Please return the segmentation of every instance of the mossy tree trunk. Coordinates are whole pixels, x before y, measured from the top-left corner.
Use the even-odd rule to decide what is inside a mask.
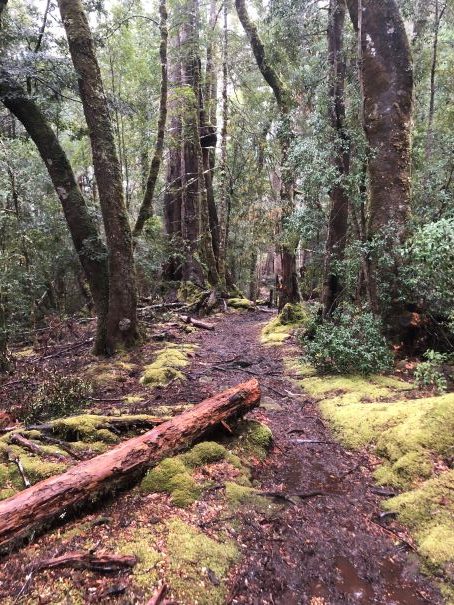
[[[68,42],[73,64],[78,76],[79,89],[90,138],[94,169],[96,177],[108,249],[109,283],[109,304],[107,322],[107,352],[112,353],[120,346],[131,346],[137,343],[138,335],[138,327],[136,310],[137,299],[131,230],[124,201],[121,172],[116,149],[108,105],[96,56],[93,38],[81,0],[58,0],[60,11]]]
[[[95,307],[98,321],[95,352],[103,355],[106,351],[106,324],[108,312],[109,290],[109,283],[107,263],[107,251],[101,240],[95,224],[89,212],[69,161],[58,139],[41,110],[33,99],[29,97],[25,91],[5,70],[0,69],[0,97],[3,103],[22,124],[35,144],[46,167],[61,204],[74,246],[88,282]]]
[[[157,135],[154,154],[152,159],[146,184],[145,193],[133,231],[133,238],[139,237],[143,230],[146,221],[152,216],[153,210],[153,203],[154,193],[162,160],[167,116],[168,73],[167,56],[168,31],[167,26],[167,15],[166,0],[160,0],[159,10],[160,16],[160,47],[159,52],[161,64],[161,78],[160,99],[159,114],[157,130]]]
[[[360,77],[363,95],[363,126],[371,152],[368,163],[369,189],[368,222],[368,240],[380,241],[385,251],[393,255],[397,247],[405,238],[410,209],[411,168],[410,143],[413,106],[413,73],[410,49],[404,23],[395,0],[361,0],[358,7],[358,0],[347,0],[350,16],[358,34],[360,53]],[[372,311],[380,313],[379,295],[377,285],[377,270],[378,258],[372,253],[370,281]]]
[[[291,142],[293,138],[290,113],[294,102],[290,91],[268,59],[265,48],[259,34],[256,26],[251,20],[247,11],[245,0],[235,0],[237,14],[249,40],[258,67],[263,77],[272,90],[281,114],[281,121],[279,139],[281,150],[281,188],[280,195],[282,210],[282,230],[285,231],[285,222],[292,214],[294,210],[294,177],[287,165]],[[296,253],[297,243],[284,242],[281,249],[282,263],[282,285],[279,306],[280,311],[288,303],[298,303],[301,299],[298,284],[296,265]]]
[[[346,64],[343,47],[343,34],[346,10],[345,0],[330,0],[328,31],[328,55],[330,68],[329,87],[329,114],[334,140],[334,156],[333,161],[336,172],[336,181],[330,192],[331,204],[328,222],[328,232],[325,253],[323,293],[323,307],[325,316],[331,315],[337,306],[342,292],[342,285],[339,278],[340,264],[343,260],[347,237],[349,204],[348,194],[343,179],[349,172],[350,157],[349,138],[346,132],[345,121],[345,104],[344,93]]]

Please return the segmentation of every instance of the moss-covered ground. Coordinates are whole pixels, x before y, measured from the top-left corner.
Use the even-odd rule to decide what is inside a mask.
[[[362,377],[316,376],[301,364],[301,373],[297,372],[299,363],[292,360],[291,369],[299,375],[299,382],[306,392],[319,401],[319,407],[323,415],[330,423],[335,435],[349,448],[368,448],[382,460],[374,474],[377,484],[394,487],[401,494],[384,502],[385,509],[396,512],[400,520],[408,526],[429,568],[434,570],[448,572],[454,561],[454,473],[449,468],[452,463],[454,451],[454,393],[438,396],[420,396],[414,385],[393,377],[381,376]]]
[[[290,337],[295,329],[303,327],[308,322],[310,317],[307,308],[302,304],[291,305],[287,304],[278,316],[274,318],[263,327],[261,334],[261,340],[262,344],[273,346],[281,344]]]
[[[145,366],[144,372],[141,379],[141,383],[149,387],[164,387],[175,381],[182,381],[186,378],[181,370],[189,365],[190,361],[190,357],[195,348],[193,345],[185,344],[169,345],[162,349],[157,351],[155,360],[152,363]]]

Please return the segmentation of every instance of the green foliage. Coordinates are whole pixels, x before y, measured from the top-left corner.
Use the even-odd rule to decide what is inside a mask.
[[[447,387],[447,381],[443,371],[443,365],[448,359],[448,355],[431,350],[427,350],[424,355],[426,361],[418,364],[414,374],[415,376],[416,383],[421,386],[433,386],[440,392],[446,391]]]
[[[55,371],[49,370],[44,377],[40,378],[40,384],[35,394],[20,408],[18,417],[26,423],[40,422],[45,420],[67,416],[77,413],[82,408],[92,391],[90,383],[76,376],[67,376]]]
[[[419,229],[408,242],[404,251],[408,266],[403,268],[403,276],[404,284],[413,293],[415,300],[423,300],[433,312],[440,312],[448,316],[454,306],[454,218],[444,218],[434,222],[428,223]]]
[[[392,367],[393,358],[386,340],[381,333],[381,323],[370,313],[355,313],[348,310],[339,313],[332,321],[325,321],[317,326],[313,335],[300,337],[300,342],[304,350],[305,359],[320,372],[325,373],[350,374],[361,374],[365,375],[384,372]]]

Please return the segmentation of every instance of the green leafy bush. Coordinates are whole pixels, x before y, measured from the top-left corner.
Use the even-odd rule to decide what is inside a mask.
[[[447,388],[447,381],[443,371],[443,364],[448,361],[448,356],[445,354],[437,352],[433,350],[428,350],[424,355],[426,361],[419,364],[418,365],[415,371],[415,380],[419,386],[434,386],[440,392],[445,392]]]
[[[360,374],[365,375],[387,371],[392,368],[393,358],[387,342],[381,333],[381,323],[370,313],[356,314],[350,311],[344,311],[336,315],[332,321],[326,321],[316,326],[312,334],[300,337],[300,343],[304,348],[305,360],[312,365],[320,372],[325,373],[348,374]]]
[[[80,411],[87,397],[91,394],[92,390],[90,383],[77,377],[71,376],[66,376],[50,370],[42,380],[37,390],[29,400],[25,402],[19,411],[18,416],[21,420],[28,424],[66,416],[74,414]]]

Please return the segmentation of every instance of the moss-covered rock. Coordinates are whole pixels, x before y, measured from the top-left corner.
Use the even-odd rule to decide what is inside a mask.
[[[228,306],[234,309],[242,309],[247,310],[255,308],[253,302],[246,298],[229,298],[227,301]]]
[[[200,531],[178,519],[173,519],[167,523],[168,532],[167,543],[170,564],[169,581],[171,591],[176,597],[179,602],[190,604],[207,605],[222,605],[226,602],[227,592],[227,580],[230,569],[239,558],[239,553],[234,541],[227,539],[218,542]]]
[[[240,458],[244,455],[251,456],[251,455],[260,460],[264,460],[272,443],[272,433],[268,426],[257,421],[247,420],[239,423],[237,430],[237,435],[234,440],[233,451],[239,454]]]
[[[226,448],[216,442],[202,442],[193,447],[191,450],[182,456],[183,461],[187,466],[194,467],[203,466],[203,465],[221,461],[226,458],[227,452]]]
[[[141,379],[141,383],[150,387],[164,387],[176,380],[182,381],[186,378],[180,370],[190,364],[190,355],[195,347],[191,345],[170,345],[156,353],[156,357],[154,362],[146,366],[144,373]]]
[[[184,507],[193,503],[201,495],[201,488],[192,477],[183,461],[181,457],[163,459],[156,467],[150,470],[141,482],[140,489],[145,492],[164,492],[169,494],[173,503],[177,506]]]
[[[279,315],[266,324],[261,333],[261,340],[262,344],[271,345],[277,345],[281,344],[290,337],[294,329],[304,326],[311,319],[309,313],[304,304],[294,304],[296,305],[287,304],[283,309]]]

